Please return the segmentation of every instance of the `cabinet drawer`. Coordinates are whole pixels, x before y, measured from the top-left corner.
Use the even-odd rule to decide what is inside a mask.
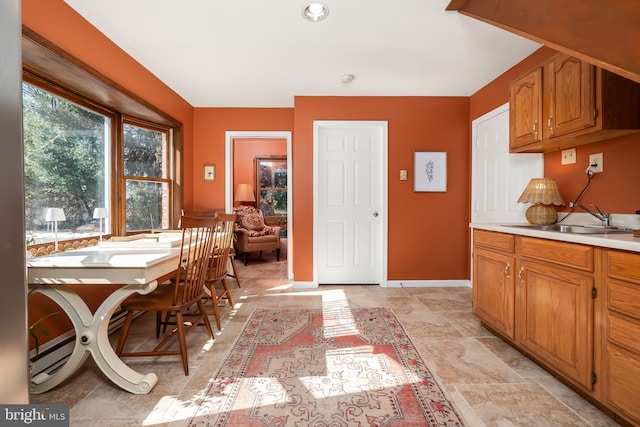
[[[631,317],[640,320],[640,285],[627,282],[621,282],[614,280],[609,280],[608,287],[608,298],[607,302],[609,310],[615,311]],[[640,337],[639,333],[636,337]]]
[[[519,251],[522,256],[537,259],[586,271],[593,272],[594,266],[594,247],[583,245],[556,241],[543,239],[533,238],[519,236]]]
[[[605,387],[605,404],[621,414],[625,418],[640,423],[640,384],[637,380],[640,376],[640,360],[638,356],[618,348],[610,344],[607,349],[607,356],[605,370],[605,379],[607,387]]]
[[[515,235],[475,229],[473,232],[474,240],[474,244],[489,248],[496,249],[508,252],[514,252],[515,248]]]
[[[633,253],[612,250],[608,250],[607,253],[608,262],[607,275],[610,277],[622,279],[640,284],[640,255]]]
[[[640,323],[615,316],[609,314],[608,319],[608,339],[609,341],[634,352],[638,353],[640,358],[640,340],[637,338],[640,337]]]

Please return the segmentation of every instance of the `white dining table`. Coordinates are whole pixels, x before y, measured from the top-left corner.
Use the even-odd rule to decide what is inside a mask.
[[[76,334],[75,346],[70,356],[63,366],[51,373],[44,372],[32,377],[31,392],[38,393],[48,391],[70,377],[84,362],[91,355],[102,372],[114,383],[123,389],[135,394],[148,394],[159,380],[154,373],[141,374],[132,369],[117,356],[110,343],[108,335],[109,321],[121,302],[134,293],[147,294],[156,289],[159,279],[167,276],[177,268],[180,251],[179,243],[175,246],[175,233],[162,239],[150,239],[147,243],[138,241],[134,244],[107,244],[28,259],[27,264],[28,289],[45,295],[57,303],[70,318]],[[68,285],[105,285],[118,285],[93,314],[82,298]]]

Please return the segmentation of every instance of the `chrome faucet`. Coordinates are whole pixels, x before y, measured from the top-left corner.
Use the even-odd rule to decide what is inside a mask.
[[[578,203],[570,202],[570,208],[578,207],[590,214],[602,222],[602,226],[611,226],[611,218],[609,213],[603,213],[596,205],[590,204],[589,206],[594,206],[598,213],[596,213],[588,208]]]

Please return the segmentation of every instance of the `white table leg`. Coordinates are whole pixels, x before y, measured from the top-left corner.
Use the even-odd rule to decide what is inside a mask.
[[[135,293],[146,294],[154,290],[158,283],[154,281],[143,285],[127,285],[117,289],[103,302],[93,315],[83,300],[69,287],[65,285],[29,285],[38,292],[44,294],[55,302],[62,308],[72,321],[76,335],[76,342],[71,356],[63,366],[52,374],[43,373],[39,374],[32,379],[31,388],[32,393],[41,393],[47,391],[61,383],[77,370],[91,353],[97,365],[108,378],[123,389],[135,394],[148,394],[156,384],[158,379],[154,373],[141,374],[128,367],[116,354],[111,345],[108,336],[109,322],[113,314],[123,300]]]

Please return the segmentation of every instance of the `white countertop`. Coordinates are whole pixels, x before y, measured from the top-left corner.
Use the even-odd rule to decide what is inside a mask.
[[[598,234],[583,234],[563,233],[555,231],[544,231],[522,227],[511,227],[508,225],[527,225],[522,223],[516,224],[470,223],[470,228],[499,232],[510,234],[521,235],[548,239],[608,248],[624,250],[636,252],[640,252],[640,238],[634,237],[632,233]],[[572,225],[568,223],[565,225]]]

